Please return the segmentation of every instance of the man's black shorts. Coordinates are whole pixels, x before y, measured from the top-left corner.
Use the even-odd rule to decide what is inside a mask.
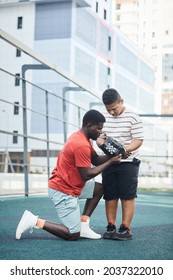
[[[132,199],[136,197],[137,197],[137,193],[138,177],[140,161],[139,160],[135,160],[132,162],[122,162],[118,164],[114,164],[105,170],[102,174],[102,181],[104,189],[104,194],[103,198],[106,200],[119,199],[117,198],[124,199]]]

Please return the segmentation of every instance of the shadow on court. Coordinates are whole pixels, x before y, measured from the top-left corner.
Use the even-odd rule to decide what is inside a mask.
[[[129,241],[101,240],[81,239],[77,241],[66,241],[59,239],[44,231],[35,229],[32,234],[29,231],[24,233],[21,240],[15,240],[15,234],[16,228],[19,221],[24,210],[27,209],[47,220],[51,221],[58,222],[54,208],[52,203],[47,196],[40,196],[4,198],[0,197],[0,259],[3,260],[142,260],[173,260],[173,192],[152,192],[140,191],[136,200],[136,208],[132,226],[132,231],[134,239]],[[106,229],[106,219],[105,214],[104,201],[101,200],[91,219],[91,225],[95,231],[102,234]],[[121,222],[121,209],[119,206],[118,222],[117,227]],[[81,210],[85,202],[80,200]]]

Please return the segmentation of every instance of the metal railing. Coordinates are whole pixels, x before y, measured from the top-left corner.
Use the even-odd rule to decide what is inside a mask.
[[[103,106],[101,100],[96,92],[67,73],[58,66],[54,64],[13,37],[1,30],[0,33],[0,38],[11,47],[19,49],[26,57],[26,64],[22,64],[20,70],[21,76],[15,74],[10,67],[0,69],[0,76],[2,80],[1,87],[3,91],[0,96],[0,117],[7,122],[1,122],[0,127],[0,169],[2,181],[0,195],[5,194],[11,194],[24,193],[26,197],[31,193],[36,193],[46,190],[47,180],[54,165],[58,154],[69,135],[76,130],[80,128],[83,115],[88,109],[93,108],[102,110]],[[172,115],[141,115],[144,123],[145,140],[141,150],[142,158],[142,164],[139,175],[143,178],[165,178],[170,181],[169,185],[172,185],[173,169],[173,144]],[[6,91],[10,91],[13,88],[20,101],[19,103],[12,102]],[[55,75],[59,86],[55,90],[49,89],[48,82]],[[20,114],[15,116],[13,111],[14,107]],[[18,86],[14,86],[14,80],[18,81]],[[46,72],[41,80],[41,72]],[[15,117],[19,124],[15,126]],[[37,77],[37,72],[39,72],[39,80]],[[14,130],[19,126],[19,131]],[[6,118],[1,114],[6,114]],[[43,178],[43,184],[40,182]]]
[[[29,48],[15,38],[0,29],[0,37],[12,47],[16,48],[23,52],[23,54],[27,55],[26,60],[28,62],[28,57],[34,59],[34,63],[21,65],[21,76],[12,72],[9,68],[5,69],[0,69],[1,77],[4,83],[4,92],[0,96],[0,103],[2,109],[0,113],[5,112],[8,116],[8,126],[4,129],[2,123],[0,130],[1,135],[8,136],[7,143],[5,141],[1,141],[0,150],[1,148],[0,161],[0,172],[7,171],[11,173],[23,173],[24,177],[25,195],[28,196],[29,192],[29,183],[28,179],[30,173],[42,173],[42,169],[46,173],[49,178],[50,174],[50,171],[53,166],[50,162],[51,154],[53,154],[54,161],[59,151],[62,147],[68,136],[72,132],[80,128],[82,118],[87,109],[91,109],[91,103],[96,103],[100,100],[96,93],[85,85],[80,82],[56,65],[53,64],[38,53]],[[37,83],[33,82],[33,79],[27,79],[26,75],[29,70],[34,78],[34,72],[39,71],[47,70],[56,75],[58,80],[63,84],[57,91],[50,90],[40,84],[44,83],[43,79]],[[20,131],[12,131],[12,118],[14,117],[11,113],[14,106],[23,111],[22,112]],[[10,91],[9,86],[14,79],[17,81],[15,89],[21,101],[19,104],[14,104],[6,94],[6,91]],[[28,127],[33,115],[44,129],[42,129],[42,133],[32,132],[32,129],[28,129]],[[32,157],[33,150],[42,151],[44,154],[42,163],[33,163],[28,159]],[[37,92],[35,91],[39,91],[39,98],[41,101],[42,106],[36,108],[31,105],[31,100]],[[84,108],[80,103],[78,104],[73,96],[76,92],[80,93],[84,93],[82,98],[86,99],[84,102]],[[50,106],[51,100],[58,104],[57,110],[61,111],[59,117],[50,110]],[[9,146],[9,137],[18,139],[17,148],[13,145]],[[51,126],[57,127],[57,131],[50,132],[51,121],[55,124]],[[20,162],[15,162],[15,158],[22,152]],[[70,111],[75,115],[68,116]],[[36,149],[35,146],[42,146]]]

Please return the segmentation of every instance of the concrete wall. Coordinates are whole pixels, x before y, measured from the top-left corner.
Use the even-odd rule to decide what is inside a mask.
[[[5,195],[24,194],[24,175],[22,174],[15,174],[1,173],[0,176],[0,196]],[[148,177],[150,178],[139,177],[139,188],[145,188],[147,189],[152,188],[173,190],[173,178],[160,178],[156,177],[154,178]],[[32,194],[47,193],[48,187],[48,178],[46,174],[29,174],[29,193]],[[100,182],[101,178],[99,175],[96,179]]]

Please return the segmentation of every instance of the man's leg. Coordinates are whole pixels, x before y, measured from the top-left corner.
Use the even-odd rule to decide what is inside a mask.
[[[70,233],[70,232],[67,227],[62,224],[58,224],[50,222],[44,220],[39,218],[31,213],[31,212],[26,210],[23,215],[18,225],[16,232],[16,239],[20,239],[22,234],[23,233],[27,230],[31,229],[34,227],[36,227],[44,230],[60,238],[67,240],[77,240],[80,236],[80,232]]]
[[[80,235],[80,232],[72,233],[70,233],[67,227],[66,227],[62,224],[58,224],[50,222],[45,221],[44,226],[43,224],[43,229],[48,232],[60,238],[67,240],[73,241],[79,239]],[[35,225],[38,226],[38,223]]]
[[[103,187],[101,183],[95,182],[95,185],[93,194],[93,198],[87,199],[86,201],[82,215],[90,217],[93,212],[95,209],[98,203],[103,195]],[[81,219],[82,221],[82,216]]]
[[[46,221],[37,217],[30,212],[26,210],[23,215],[20,221],[16,231],[16,239],[20,239],[23,232],[34,227],[42,229],[58,237],[62,238],[66,240],[77,240],[80,236],[81,223],[80,220],[80,210],[79,205],[78,198],[60,192],[49,188],[49,195],[54,205],[57,212],[59,218],[62,224],[55,223]]]
[[[83,212],[81,218],[81,237],[94,239],[98,239],[101,238],[101,235],[96,233],[92,230],[91,229],[89,225],[90,217],[98,204],[103,194],[103,188],[101,183],[96,182],[94,183],[93,181],[94,187],[93,196],[92,198],[88,198],[86,201]],[[92,182],[91,183],[92,185]],[[87,186],[86,187],[87,189]]]

